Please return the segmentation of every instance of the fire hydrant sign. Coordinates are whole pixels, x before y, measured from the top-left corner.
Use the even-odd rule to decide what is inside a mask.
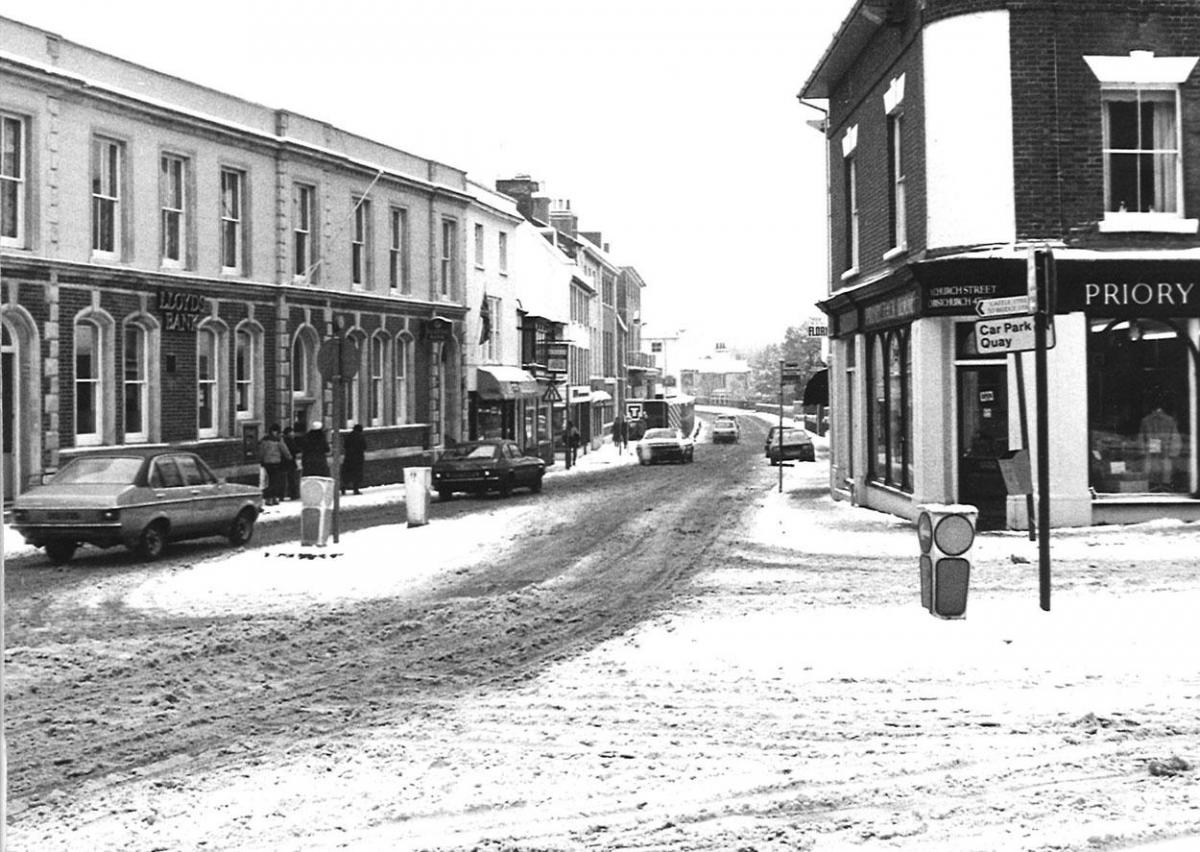
[[[1035,349],[1034,316],[1013,316],[1004,318],[982,320],[975,322],[975,336],[977,348],[980,354],[1001,354],[1010,352],[1031,351]],[[1054,327],[1052,323],[1047,330],[1046,348],[1054,348]]]

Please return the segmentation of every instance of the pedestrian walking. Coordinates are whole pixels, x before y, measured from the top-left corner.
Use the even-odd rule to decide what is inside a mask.
[[[624,418],[621,414],[617,414],[612,427],[612,438],[613,442],[618,448],[619,455],[623,453],[627,447],[628,435],[628,425]]]
[[[291,459],[291,453],[282,439],[279,423],[271,424],[266,436],[261,439],[259,446],[259,457],[261,466],[266,472],[267,485],[264,494],[266,505],[276,505],[284,494],[285,484],[283,465],[284,459]]]
[[[310,428],[301,441],[301,462],[304,476],[319,476],[330,477],[331,473],[328,457],[330,447],[325,435],[322,421],[313,421]]]
[[[300,472],[298,463],[300,458],[300,444],[295,435],[293,427],[289,425],[283,429],[282,437],[284,444],[289,452],[289,456],[283,461],[284,491],[283,500],[295,500],[299,498],[299,488]]]
[[[344,457],[341,470],[341,493],[345,494],[348,489],[352,489],[354,495],[362,494],[360,489],[363,477],[366,445],[362,424],[355,424],[350,432],[343,438]]]
[[[578,449],[580,442],[580,433],[577,427],[571,421],[567,421],[566,428],[566,450],[569,462],[568,466],[575,464],[577,459]]]

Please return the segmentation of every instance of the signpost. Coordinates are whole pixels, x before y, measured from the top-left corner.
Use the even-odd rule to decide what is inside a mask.
[[[796,385],[801,379],[801,368],[799,362],[780,361],[780,370],[779,413],[779,420],[777,436],[779,443],[779,456],[778,491],[782,494],[783,486],[783,433],[784,387],[789,384]]]
[[[1047,331],[1052,317],[1055,285],[1055,263],[1053,254],[1048,248],[1031,252],[1030,262],[1033,267],[1034,300],[1036,309],[1034,329],[1035,339],[1035,373],[1037,465],[1039,578],[1040,607],[1045,611],[1050,611],[1050,562],[1049,539],[1050,516],[1049,435],[1048,399]]]
[[[357,374],[359,367],[359,349],[357,343],[344,335],[344,320],[336,316],[333,322],[335,335],[322,343],[317,356],[317,365],[323,380],[333,383],[334,397],[334,407],[331,474],[334,480],[332,526],[332,537],[335,544],[339,542],[339,522],[341,478],[341,431],[345,424],[345,384]]]

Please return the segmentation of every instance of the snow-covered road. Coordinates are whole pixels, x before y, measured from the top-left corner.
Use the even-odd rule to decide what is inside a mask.
[[[119,778],[99,777],[17,806],[9,850],[387,849],[928,850],[1088,850],[1124,848],[1137,840],[1191,834],[1200,849],[1200,787],[1194,766],[1200,757],[1200,657],[1194,624],[1200,601],[1200,524],[1165,522],[1055,533],[1053,609],[1039,610],[1035,546],[1021,533],[990,533],[978,538],[966,619],[936,620],[918,606],[915,532],[902,521],[830,501],[824,493],[828,467],[821,463],[786,468],[783,494],[775,490],[775,469],[763,469],[739,523],[724,535],[683,596],[635,627],[522,681],[405,703],[403,712],[375,714],[367,724],[315,704],[308,712],[332,718],[321,737],[304,736],[264,752],[253,742],[227,745],[220,756],[185,753]],[[409,548],[419,541],[446,555],[399,576],[385,557],[398,531],[347,534],[327,563],[245,553],[145,580],[113,579],[52,602],[61,612],[120,604],[135,618],[228,613],[249,619],[354,602],[402,601],[491,554],[498,533],[531,521],[538,505],[529,501],[400,532]],[[605,446],[575,472],[629,463]],[[5,659],[19,679],[22,648]]]

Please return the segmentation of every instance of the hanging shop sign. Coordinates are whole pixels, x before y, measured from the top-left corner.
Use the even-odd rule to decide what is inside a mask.
[[[158,290],[157,308],[162,319],[164,331],[179,331],[194,332],[205,315],[208,299],[198,294],[162,288]]]
[[[544,361],[547,371],[553,373],[566,373],[568,369],[568,350],[569,344],[565,342],[546,342],[542,344]]]

